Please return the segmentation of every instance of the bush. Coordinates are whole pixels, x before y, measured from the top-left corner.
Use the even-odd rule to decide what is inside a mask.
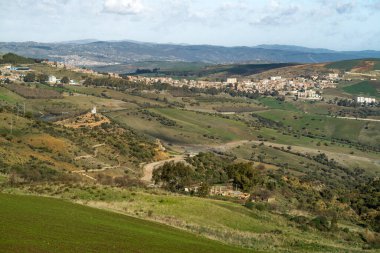
[[[268,209],[268,206],[264,203],[256,203],[254,204],[254,208],[255,208],[260,211],[263,211]]]
[[[321,231],[328,231],[330,227],[329,224],[328,219],[324,216],[317,216],[309,222],[309,225]]]
[[[293,221],[300,225],[304,225],[308,223],[309,221],[309,219],[307,217],[303,216],[296,216],[292,218],[291,217],[291,221]]]
[[[244,206],[250,209],[253,209],[254,207],[254,203],[251,201],[249,200],[245,202]]]

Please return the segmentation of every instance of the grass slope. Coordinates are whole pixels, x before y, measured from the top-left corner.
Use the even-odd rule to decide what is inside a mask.
[[[166,226],[100,210],[90,208],[55,199],[27,196],[0,194],[0,216],[0,244],[1,252],[92,252],[198,252],[250,252],[247,250],[230,247],[217,242],[206,239],[175,229]]]
[[[71,201],[76,201],[85,205],[128,215],[115,218],[122,228],[118,232],[125,236],[123,228],[126,224],[123,218],[134,221],[133,228],[138,222],[147,225],[143,228],[150,229],[152,233],[151,240],[167,240],[166,244],[172,244],[171,238],[175,237],[179,244],[183,243],[183,248],[177,248],[177,252],[251,252],[247,249],[228,248],[213,241],[206,241],[198,236],[199,244],[193,242],[190,234],[184,239],[180,236],[176,237],[175,231],[181,234],[178,230],[168,228],[152,223],[144,222],[139,219],[144,219],[154,221],[183,229],[195,234],[215,239],[231,245],[244,245],[260,252],[321,252],[362,252],[360,239],[355,234],[348,234],[351,238],[346,241],[340,232],[328,234],[312,229],[307,231],[297,228],[297,224],[284,216],[266,211],[260,211],[255,208],[249,209],[237,203],[179,195],[158,190],[144,190],[97,186],[73,185],[69,187],[62,185],[43,184],[14,189],[4,188],[2,192],[16,194],[17,199],[20,194],[35,194],[58,197]],[[80,211],[76,211],[81,227],[81,232],[85,233],[87,228],[82,221],[83,206],[73,205]],[[109,219],[102,216],[103,222],[96,227],[109,232]],[[156,247],[152,252],[175,252],[174,249],[163,250],[158,243]],[[343,226],[349,226],[351,231],[363,231],[364,229],[350,223]],[[94,225],[98,223],[97,218],[93,213],[101,212],[96,209],[85,209],[91,211]],[[69,203],[51,199],[40,199],[68,205]],[[69,218],[73,210],[64,209]],[[155,236],[156,231],[162,232],[162,236]],[[120,242],[113,239],[116,246]],[[90,236],[95,237],[96,233],[91,233]],[[149,252],[142,249],[137,252]],[[70,219],[67,223],[72,227]],[[138,220],[128,217],[135,216]],[[46,215],[49,220],[50,215]],[[147,247],[152,245],[147,243]],[[206,242],[209,246],[204,246]]]
[[[274,121],[281,123],[285,126],[305,133],[310,132],[316,135],[337,138],[342,138],[355,141],[360,141],[365,140],[366,143],[376,146],[380,139],[372,133],[380,131],[380,125],[376,122],[369,122],[335,118],[322,115],[310,114],[304,114],[296,112],[292,112],[275,109],[256,113],[261,116]],[[372,135],[369,139],[367,135]]]
[[[331,69],[338,69],[344,71],[349,71],[356,68],[364,68],[367,70],[376,70],[380,69],[380,60],[378,59],[356,59],[354,60],[348,60],[333,62],[326,65],[325,66],[326,68]]]
[[[376,81],[362,81],[362,82],[352,85],[344,87],[343,90],[348,93],[355,95],[362,95],[375,97],[380,98],[380,92],[379,94],[380,86],[380,82]]]
[[[128,111],[120,111],[107,114],[111,119],[126,125],[153,137],[161,139],[168,142],[183,144],[205,144],[225,142],[252,138],[249,128],[244,123],[230,119],[222,117],[218,115],[213,115],[172,108],[157,108],[155,109],[149,109],[149,111],[160,115],[176,122],[177,126],[166,126],[155,120],[153,120],[147,116],[140,113]]]

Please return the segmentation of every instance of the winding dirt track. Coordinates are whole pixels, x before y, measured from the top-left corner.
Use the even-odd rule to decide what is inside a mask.
[[[153,170],[158,167],[162,165],[166,162],[173,161],[175,162],[184,161],[185,156],[184,155],[180,155],[168,159],[155,162],[151,163],[145,164],[143,168],[144,174],[141,180],[147,182],[151,182],[152,180],[152,178]]]

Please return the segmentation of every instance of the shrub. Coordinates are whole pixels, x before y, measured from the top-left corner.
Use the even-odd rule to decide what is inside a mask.
[[[315,228],[321,231],[328,231],[329,229],[329,224],[328,219],[324,216],[317,216],[309,222],[309,225],[313,226]]]

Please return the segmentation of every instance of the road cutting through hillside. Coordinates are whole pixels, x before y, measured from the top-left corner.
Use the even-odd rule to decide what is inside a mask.
[[[153,170],[162,165],[166,162],[174,161],[175,162],[185,161],[185,156],[183,155],[180,155],[172,157],[171,158],[155,162],[146,164],[143,166],[143,170],[144,174],[141,180],[147,182],[151,182],[152,180]]]

